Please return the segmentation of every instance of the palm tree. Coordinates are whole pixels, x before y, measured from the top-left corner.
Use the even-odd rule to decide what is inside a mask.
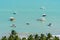
[[[17,34],[15,30],[12,30],[10,35],[8,39],[9,40],[22,40],[18,37],[19,36],[15,34]]]
[[[33,35],[32,37],[32,33],[28,38],[28,40],[34,40]]]
[[[60,40],[58,39],[60,38],[55,36],[53,40]]]
[[[19,35],[15,36],[14,40],[22,40],[17,36]]]
[[[38,34],[36,34],[34,39],[37,40],[39,40],[39,38]]]
[[[49,33],[48,32],[46,40],[51,40],[49,39],[53,36]]]
[[[46,40],[46,36],[43,34],[42,33],[39,40]]]
[[[12,30],[10,35],[8,39],[9,40],[14,40],[14,39],[16,35],[16,31],[14,30]]]
[[[14,39],[13,35],[10,35],[8,39],[9,40],[14,40]]]
[[[27,40],[24,36],[22,39],[23,40]]]
[[[6,36],[2,37],[2,39],[0,40],[7,40]]]

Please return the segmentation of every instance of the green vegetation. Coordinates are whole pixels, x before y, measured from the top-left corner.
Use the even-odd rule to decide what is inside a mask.
[[[3,40],[60,40],[59,37],[55,37],[57,36],[53,37],[49,32],[47,35],[41,34],[40,36],[37,34],[33,36],[32,34],[28,36],[28,38],[25,37],[21,38],[18,36],[15,30],[12,30],[10,36],[8,37],[5,36],[0,39]]]

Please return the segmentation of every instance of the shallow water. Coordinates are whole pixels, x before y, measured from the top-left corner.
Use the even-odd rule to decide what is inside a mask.
[[[60,30],[59,32],[60,28],[60,1],[58,0],[0,0],[0,34],[3,35],[5,35],[6,31],[8,33],[13,29],[17,31],[18,32],[23,32],[28,33],[26,32],[31,33],[49,33],[49,32],[53,34],[60,34]],[[41,21],[36,21],[36,19],[39,19],[42,15],[44,12],[47,16],[46,17],[46,22],[44,23],[39,22]],[[11,17],[13,17],[11,16],[15,17],[16,21],[14,22],[10,22],[9,19]],[[16,28],[10,27],[11,23],[12,24],[15,23],[16,24]],[[44,10],[44,11],[39,8],[42,7],[42,6],[46,8],[46,10]],[[53,26],[50,27],[46,26],[50,23],[52,23]],[[26,25],[26,23],[30,23],[30,25]],[[16,15],[13,15],[14,12],[16,12]],[[3,33],[4,34],[2,34],[2,33]]]

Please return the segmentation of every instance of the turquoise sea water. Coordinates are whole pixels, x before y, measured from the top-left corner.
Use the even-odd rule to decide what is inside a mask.
[[[1,33],[6,33],[7,32],[8,33],[13,29],[17,31],[18,32],[22,32],[35,33],[49,33],[49,32],[53,34],[60,34],[60,0],[0,0],[0,35],[4,35]],[[43,13],[44,12],[39,8],[41,7],[42,7],[42,6],[46,8],[46,11],[45,9],[44,13],[47,15],[46,18],[46,22],[44,23],[42,23],[38,21],[36,21],[36,19],[40,18]],[[17,27],[15,28],[10,27],[10,24],[11,26],[12,22],[9,21],[9,18],[12,16],[16,18],[16,22],[13,22],[15,23]],[[48,27],[48,25],[47,27],[48,23],[52,23],[53,26],[52,27]],[[16,15],[11,14],[14,12],[16,12]],[[31,23],[29,24],[31,25],[26,25],[27,22]]]

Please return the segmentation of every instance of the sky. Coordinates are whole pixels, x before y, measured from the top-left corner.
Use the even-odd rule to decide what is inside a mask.
[[[2,35],[6,33],[6,32],[9,33],[12,29],[17,31],[18,32],[23,32],[28,33],[26,32],[31,33],[49,33],[49,32],[53,34],[58,34],[59,36],[60,32],[59,29],[60,31],[60,0],[0,0],[0,35]],[[36,21],[36,19],[39,19],[42,15],[44,12],[47,16],[46,17],[46,22],[44,23],[39,22],[41,21]],[[9,19],[11,17],[13,17],[17,20],[14,22],[10,22]],[[15,23],[16,24],[16,28],[10,27],[11,23],[12,24]],[[46,26],[50,23],[52,23],[53,26],[51,27]],[[44,11],[39,8],[44,7],[47,9]],[[26,23],[30,23],[30,25],[26,25]],[[13,15],[14,11],[16,14],[17,15]]]

